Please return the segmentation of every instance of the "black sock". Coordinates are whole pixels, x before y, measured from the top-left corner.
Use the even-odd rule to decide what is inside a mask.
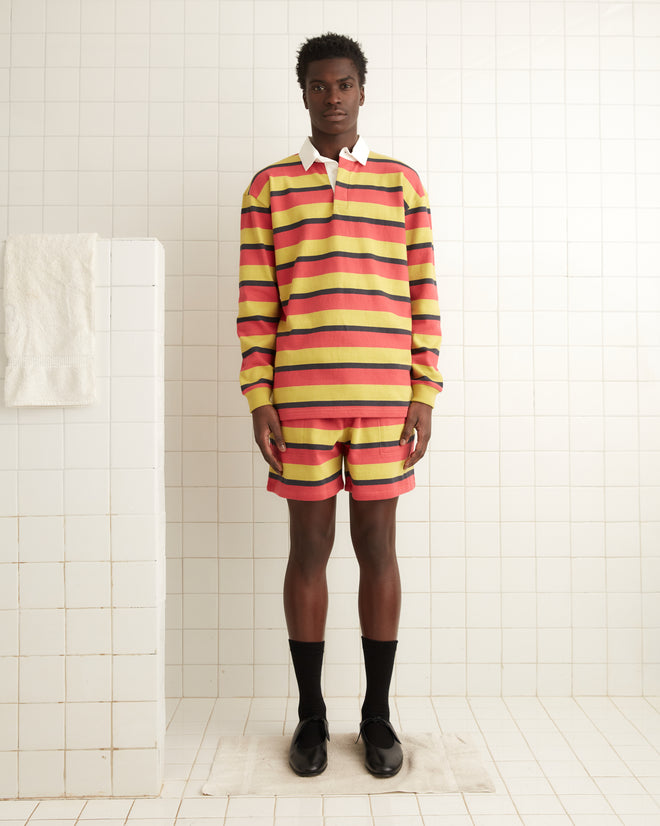
[[[321,674],[324,649],[324,642],[304,642],[289,640],[289,646],[299,691],[298,715],[300,720],[313,716],[326,717],[326,706],[322,696],[321,683]],[[299,742],[302,747],[310,747],[322,741],[325,737],[325,731],[323,725],[319,722],[312,722],[303,728]]]
[[[397,645],[397,641],[380,641],[372,640],[363,636],[362,641],[366,675],[366,693],[362,708],[362,720],[372,717],[381,717],[389,721],[389,690]],[[374,745],[385,748],[391,747],[394,742],[391,732],[382,723],[370,723],[365,728],[365,734]]]

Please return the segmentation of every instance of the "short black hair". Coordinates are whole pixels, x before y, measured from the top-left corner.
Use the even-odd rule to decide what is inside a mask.
[[[301,89],[305,89],[307,71],[309,63],[319,60],[341,57],[350,59],[356,67],[360,86],[364,85],[367,71],[366,67],[367,61],[360,44],[356,41],[344,35],[329,32],[322,35],[310,38],[303,42],[298,50],[296,70],[298,81]]]

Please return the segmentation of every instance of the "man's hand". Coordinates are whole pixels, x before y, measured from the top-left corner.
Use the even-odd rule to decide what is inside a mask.
[[[432,417],[432,408],[424,403],[412,401],[410,404],[401,437],[400,444],[403,445],[407,443],[413,435],[414,430],[417,434],[417,439],[414,451],[410,455],[404,463],[404,470],[410,469],[414,465],[424,456],[431,435]]]
[[[271,437],[280,452],[285,452],[286,446],[282,434],[278,413],[272,405],[264,405],[252,411],[253,427],[255,440],[265,460],[272,469],[281,474],[283,469],[281,463],[274,454],[272,447]]]

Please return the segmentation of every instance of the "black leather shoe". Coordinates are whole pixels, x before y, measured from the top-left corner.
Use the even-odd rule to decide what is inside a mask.
[[[322,773],[327,768],[327,748],[326,741],[330,739],[329,734],[327,719],[319,716],[312,716],[300,720],[293,734],[289,754],[289,765],[296,774],[303,777],[315,776]],[[311,723],[320,723],[323,734],[321,741],[311,746],[302,746],[299,741],[304,727]]]
[[[389,721],[382,717],[370,717],[362,721],[358,738],[362,736],[365,749],[365,766],[372,775],[381,778],[392,777],[398,773],[401,768],[403,760],[403,753],[400,741],[394,729]],[[386,727],[392,736],[392,745],[388,747],[377,746],[369,740],[364,728],[373,723],[380,724]]]

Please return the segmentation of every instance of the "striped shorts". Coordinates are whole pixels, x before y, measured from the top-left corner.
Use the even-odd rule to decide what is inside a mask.
[[[281,454],[273,443],[273,451],[283,464],[282,476],[270,470],[266,489],[288,499],[314,501],[330,498],[344,488],[357,500],[374,500],[394,498],[414,488],[414,469],[403,470],[403,465],[413,448],[414,439],[401,447],[399,443],[404,424],[404,419],[352,418],[285,421],[281,423],[286,450]]]

